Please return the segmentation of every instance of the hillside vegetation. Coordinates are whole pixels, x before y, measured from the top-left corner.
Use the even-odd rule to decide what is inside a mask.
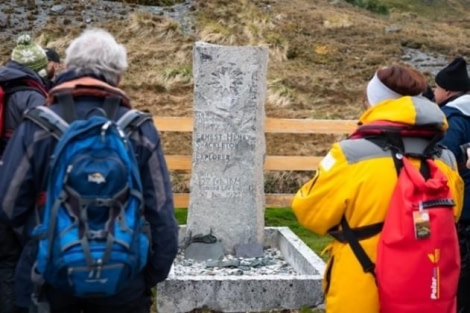
[[[195,0],[192,4],[194,31],[189,34],[183,33],[178,23],[162,16],[145,13],[133,13],[126,19],[110,21],[100,26],[112,32],[128,49],[130,67],[121,86],[131,97],[135,107],[148,110],[155,115],[192,116],[193,79],[192,74],[192,51],[194,42],[199,40],[222,45],[267,45],[270,50],[266,110],[268,117],[335,119],[356,119],[362,111],[363,88],[378,67],[400,61],[403,47],[416,48],[431,55],[435,53],[444,54],[450,59],[457,55],[470,56],[470,1],[414,0]],[[278,134],[267,138],[268,154],[323,155],[337,137],[327,135],[294,137]],[[50,18],[46,26],[34,34],[41,44],[56,47],[62,55],[67,45],[86,25],[71,25],[59,18]],[[188,154],[192,151],[189,134],[169,137],[164,134],[165,150],[170,153]],[[297,173],[279,173],[267,179],[274,188],[295,189],[305,177]],[[3,43],[0,49],[1,62],[6,60],[13,45],[13,41]],[[177,190],[187,190],[187,182],[183,179]],[[292,184],[283,182],[293,180]]]

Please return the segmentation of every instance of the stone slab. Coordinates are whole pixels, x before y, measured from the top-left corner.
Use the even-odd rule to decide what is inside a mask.
[[[185,258],[193,259],[196,260],[201,261],[210,259],[215,260],[222,259],[224,256],[222,245],[218,242],[214,243],[206,243],[192,242],[185,250]]]
[[[258,243],[250,243],[246,244],[240,244],[235,246],[235,256],[239,258],[245,258],[262,257],[263,255],[263,245]]]
[[[282,253],[284,257],[294,268],[298,274],[293,276],[287,275],[231,276],[176,276],[172,270],[167,280],[157,285],[157,308],[159,313],[178,313],[189,312],[194,309],[203,308],[221,312],[262,312],[272,310],[293,309],[299,309],[303,307],[316,307],[323,302],[321,287],[322,276],[325,269],[325,262],[307,246],[287,227],[264,227],[264,246],[278,248]],[[180,233],[185,233],[185,226],[180,226]]]

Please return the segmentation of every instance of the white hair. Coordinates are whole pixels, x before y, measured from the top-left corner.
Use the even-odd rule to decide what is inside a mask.
[[[103,76],[108,83],[117,84],[121,75],[128,68],[127,57],[127,53],[126,48],[122,45],[117,43],[114,37],[109,33],[102,29],[93,28],[84,31],[80,36],[73,40],[67,49],[64,63],[66,68],[75,70],[78,73],[92,73]]]

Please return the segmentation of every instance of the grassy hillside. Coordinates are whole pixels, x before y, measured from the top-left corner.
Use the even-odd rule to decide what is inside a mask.
[[[430,54],[443,53],[451,58],[457,54],[470,55],[470,19],[468,13],[469,1],[413,0],[195,0],[193,5],[194,23],[194,33],[184,35],[178,23],[162,16],[134,12],[127,18],[94,25],[105,27],[116,35],[128,48],[130,67],[121,86],[131,97],[135,106],[159,115],[190,116],[192,112],[192,50],[194,42],[198,40],[227,45],[267,45],[270,49],[266,111],[269,117],[356,119],[362,111],[361,103],[365,84],[379,66],[400,61],[403,47],[417,48]],[[285,154],[320,155],[326,153],[330,144],[338,138],[333,136],[301,136],[293,137],[278,134],[267,137],[268,154]],[[41,44],[55,47],[63,54],[65,47],[88,24],[68,25],[67,19],[49,18],[47,25],[43,28],[36,30],[35,34]],[[175,138],[164,138],[165,150],[174,153],[190,153],[191,144],[188,135]],[[13,45],[11,40],[3,43],[0,49],[0,61],[6,61]],[[369,11],[371,4],[387,6],[388,15],[380,14]],[[400,29],[393,32],[386,32],[391,28]]]

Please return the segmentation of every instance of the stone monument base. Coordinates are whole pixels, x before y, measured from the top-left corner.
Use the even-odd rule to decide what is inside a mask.
[[[321,288],[321,281],[326,264],[287,227],[264,227],[264,246],[279,249],[285,260],[296,270],[296,275],[223,276],[211,276],[207,275],[195,276],[176,276],[172,268],[167,280],[157,285],[157,309],[159,313],[182,313],[201,308],[222,312],[259,312],[272,310],[297,309],[304,307],[315,307],[321,304],[323,300]],[[180,226],[180,238],[184,238],[185,226]]]

